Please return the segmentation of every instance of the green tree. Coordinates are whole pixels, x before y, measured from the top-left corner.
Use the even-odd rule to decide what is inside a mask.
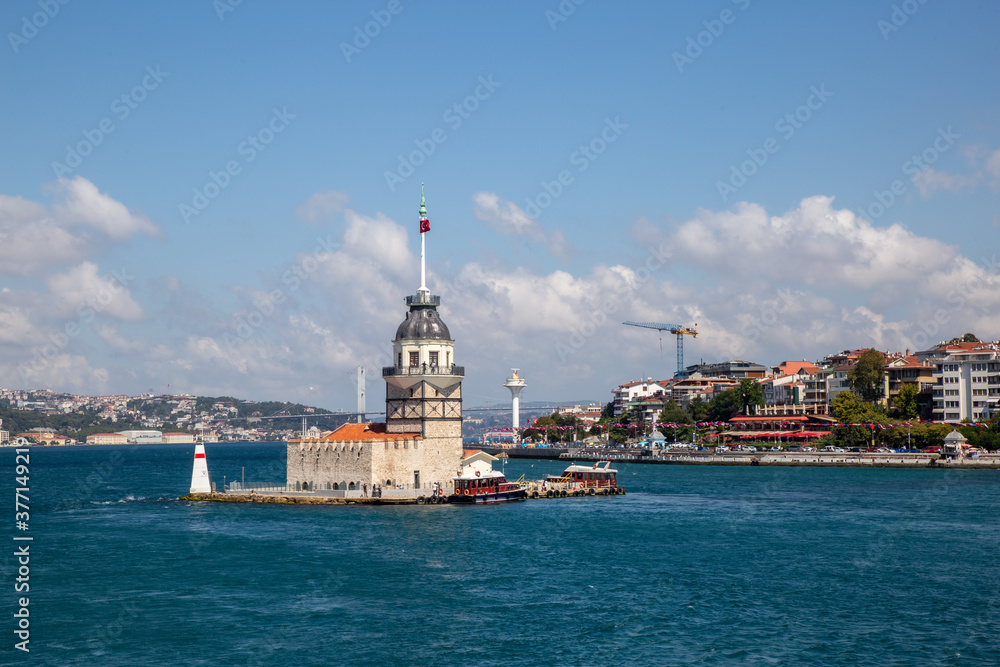
[[[660,423],[665,423],[688,424],[692,423],[692,419],[690,415],[678,405],[675,400],[670,399],[664,406],[656,420]]]
[[[740,412],[749,415],[756,412],[756,408],[764,406],[764,397],[762,385],[756,379],[748,378],[743,378],[737,390],[739,393],[739,400]]]
[[[741,408],[740,403],[740,392],[735,388],[724,391],[716,396],[709,402],[707,411],[709,419],[713,421],[728,421],[739,413]]]
[[[869,403],[876,403],[884,394],[885,356],[880,352],[872,348],[862,353],[855,365],[847,374],[847,379],[854,393],[863,400]]]
[[[707,421],[709,417],[709,403],[705,401],[700,397],[696,396],[689,401],[687,409],[692,419],[696,422],[700,422]]]
[[[972,333],[965,333],[962,338],[962,342],[974,342],[972,343],[980,342],[978,338]]]
[[[915,385],[911,383],[907,383],[902,385],[897,396],[893,398],[893,406],[901,419],[907,420],[916,418],[919,414],[920,409],[917,398],[919,393]]]

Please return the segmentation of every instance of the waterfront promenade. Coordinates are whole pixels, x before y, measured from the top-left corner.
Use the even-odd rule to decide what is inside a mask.
[[[1000,469],[1000,454],[995,453],[957,459],[943,459],[938,454],[885,452],[746,452],[682,451],[618,448],[483,448],[491,454],[506,453],[509,458],[547,459],[569,461],[605,461],[628,463],[741,466],[862,467],[938,468],[945,469]]]

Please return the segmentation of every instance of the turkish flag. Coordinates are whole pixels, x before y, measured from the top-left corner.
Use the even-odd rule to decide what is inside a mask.
[[[429,220],[425,219],[421,219],[419,224],[420,226],[420,233],[430,232],[430,225]]]

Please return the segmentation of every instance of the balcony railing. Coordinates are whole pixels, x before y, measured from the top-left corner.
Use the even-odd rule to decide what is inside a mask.
[[[408,306],[413,305],[427,305],[440,306],[440,296],[418,291],[415,295],[406,296],[405,301]]]
[[[464,367],[452,364],[448,366],[429,365],[425,363],[420,365],[399,367],[395,366],[382,368],[382,377],[395,376],[436,375],[461,376],[464,377]]]

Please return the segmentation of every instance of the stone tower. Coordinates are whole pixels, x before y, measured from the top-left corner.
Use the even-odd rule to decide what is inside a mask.
[[[382,369],[386,384],[386,432],[391,433],[418,433],[424,440],[425,460],[440,460],[449,472],[454,469],[462,454],[462,403],[461,384],[464,377],[464,368],[455,364],[454,341],[446,324],[442,321],[438,312],[441,297],[431,294],[426,285],[425,258],[425,234],[430,230],[423,192],[419,211],[421,236],[421,286],[414,295],[404,297],[409,309],[404,320],[397,329],[393,344],[394,365]],[[425,479],[436,479],[435,471],[427,469]]]

